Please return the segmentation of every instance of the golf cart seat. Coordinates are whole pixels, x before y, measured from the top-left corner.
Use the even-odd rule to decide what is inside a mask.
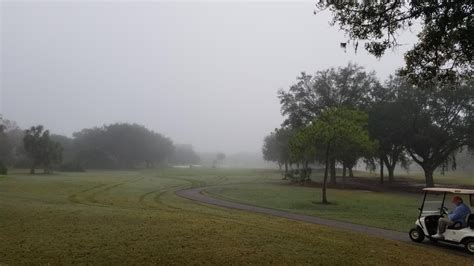
[[[456,222],[452,225],[447,227],[449,229],[458,230],[463,228],[462,223],[458,221]]]
[[[468,214],[467,223],[467,227],[471,228],[469,229],[474,229],[474,214],[470,214],[469,216]]]
[[[452,225],[447,228],[449,229],[458,230],[463,228],[468,227],[472,229],[474,229],[474,214],[471,214],[466,217],[466,227],[462,226],[461,222],[456,222]]]

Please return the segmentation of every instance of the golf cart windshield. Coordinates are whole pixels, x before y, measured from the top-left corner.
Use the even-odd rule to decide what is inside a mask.
[[[427,192],[426,197],[424,200],[424,205],[422,202],[421,213],[421,217],[427,216],[430,215],[440,215],[443,204],[444,193],[428,193]]]
[[[423,217],[431,215],[441,215],[444,213],[448,213],[449,209],[453,207],[451,203],[451,199],[454,194],[462,198],[464,203],[473,207],[474,205],[474,190],[459,189],[447,188],[424,188],[425,194],[421,205],[419,217]],[[445,198],[449,196],[449,199]]]

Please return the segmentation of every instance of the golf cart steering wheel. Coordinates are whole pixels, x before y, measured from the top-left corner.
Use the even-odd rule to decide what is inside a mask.
[[[442,206],[441,211],[442,216],[449,214],[448,213],[448,208],[447,207],[443,207]]]

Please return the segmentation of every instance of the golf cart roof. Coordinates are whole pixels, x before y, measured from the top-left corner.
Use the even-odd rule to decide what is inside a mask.
[[[449,188],[432,187],[428,188],[424,188],[423,191],[439,192],[443,192],[461,194],[474,194],[474,190],[467,189]]]

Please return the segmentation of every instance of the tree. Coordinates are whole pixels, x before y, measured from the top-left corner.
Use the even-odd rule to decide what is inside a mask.
[[[62,158],[62,148],[60,144],[51,140],[50,135],[48,130],[43,130],[43,126],[39,125],[40,126],[34,126],[29,129],[25,130],[24,143],[25,150],[30,158],[32,162],[30,170],[30,174],[34,174],[36,168],[42,166],[44,170],[44,173],[51,173],[55,165],[61,162]]]
[[[5,163],[8,159],[10,155],[11,149],[11,145],[8,140],[8,137],[6,133],[6,127],[2,122],[1,117],[0,119],[0,162],[1,162]]]
[[[411,87],[403,89],[399,92],[398,101],[404,107],[399,109],[399,117],[405,124],[402,137],[406,149],[412,159],[423,168],[425,175],[426,186],[430,187],[434,186],[433,173],[437,168],[450,164],[455,168],[455,156],[463,146],[474,147],[474,107],[474,99],[473,80],[469,79],[460,84],[448,85],[445,83],[441,84],[437,84],[433,87]]]
[[[8,141],[8,137],[6,133],[5,132],[6,127],[3,123],[3,120],[0,115],[0,166],[0,174],[2,175],[6,175],[8,171],[6,165],[6,161],[7,161],[11,151],[11,146],[9,142]]]
[[[278,96],[281,106],[281,113],[286,117],[283,125],[295,128],[300,128],[306,126],[319,116],[323,112],[328,109],[334,107],[345,107],[356,108],[364,110],[371,100],[371,95],[379,89],[380,85],[376,77],[374,72],[369,73],[365,72],[364,68],[355,64],[349,63],[346,67],[332,68],[316,72],[314,76],[308,75],[304,72],[297,79],[297,83],[291,86],[288,91],[280,90]]]
[[[107,125],[100,128],[84,129],[80,132],[74,133],[74,148],[77,152],[77,158],[84,167],[101,168],[132,168],[141,165],[151,167],[157,163],[160,163],[171,157],[174,151],[174,147],[172,141],[158,133],[149,130],[143,126],[135,124],[119,123]]]
[[[213,168],[215,168],[217,164],[221,163],[225,158],[226,157],[224,153],[220,152],[219,151],[216,155],[216,159],[213,162]]]
[[[282,127],[283,128],[277,128],[272,132],[264,138],[264,143],[262,149],[263,156],[264,160],[278,163],[280,171],[283,165],[285,168],[284,174],[285,178],[289,176],[289,167],[291,163],[289,144],[290,140],[293,135],[293,131],[291,129]]]
[[[338,68],[330,68],[325,70],[319,71],[313,76],[302,73],[298,80],[298,82],[287,91],[280,90],[278,93],[281,105],[281,112],[286,118],[283,125],[294,129],[302,128],[308,125],[322,113],[326,110],[336,107],[343,107],[354,108],[362,110],[367,110],[375,94],[380,90],[381,86],[376,77],[374,72],[368,73],[361,67],[355,64],[349,63],[347,66]],[[336,183],[336,158],[330,158],[330,166],[331,183]],[[352,156],[352,162],[349,162],[349,158],[346,159],[348,169],[351,173],[354,160]]]
[[[70,162],[74,161],[75,152],[74,147],[74,139],[66,136],[55,134],[51,134],[50,137],[51,140],[60,144],[62,148],[62,157],[64,162]]]
[[[346,153],[356,150],[362,153],[368,153],[373,152],[376,148],[377,144],[369,139],[367,127],[368,118],[366,113],[343,107],[338,108],[332,108],[327,110],[318,117],[310,127],[308,131],[318,143],[324,147],[323,152],[325,167],[324,177],[322,189],[322,203],[326,204],[329,203],[327,199],[326,192],[329,167],[331,158],[343,159]]]
[[[10,151],[6,153],[6,157],[4,162],[8,165],[15,167],[25,168],[30,166],[30,163],[26,154],[24,147],[23,141],[24,135],[24,131],[14,122],[10,120],[3,120],[3,124],[5,127],[5,132],[7,140],[7,145]]]
[[[375,169],[375,161],[379,161],[380,171],[380,179],[382,184],[384,181],[384,166],[387,168],[389,176],[389,182],[394,181],[394,171],[397,164],[399,164],[403,167],[408,167],[409,160],[406,154],[404,144],[403,131],[407,124],[400,115],[400,111],[404,108],[403,104],[396,102],[397,91],[410,85],[402,78],[398,77],[390,77],[383,88],[377,94],[369,108],[369,130],[370,136],[378,141],[379,147],[376,157],[368,160],[368,162],[373,164],[373,169]]]
[[[317,155],[318,155],[317,151],[319,150],[318,143],[312,131],[311,127],[306,127],[297,131],[291,138],[289,142],[290,157],[292,162],[298,162],[298,164],[302,166],[301,169],[298,169],[299,181],[303,183],[310,180],[310,176],[312,171],[308,165],[318,159]]]
[[[460,0],[452,1],[448,0],[436,1],[421,0],[416,1],[321,1],[317,4],[315,13],[322,10],[329,9],[333,17],[331,23],[333,25],[338,24],[340,29],[344,31],[353,43],[356,51],[360,41],[366,41],[364,46],[367,51],[377,57],[381,57],[387,49],[399,46],[397,37],[400,32],[411,28],[420,21],[421,30],[418,36],[418,42],[405,55],[405,67],[400,72],[409,78],[412,82],[417,83],[434,80],[451,82],[459,77],[472,75],[473,66],[472,57],[474,49],[474,38],[472,38],[473,24],[472,17],[473,9],[472,0]]]
[[[283,164],[283,163],[280,158],[280,148],[278,143],[276,134],[275,132],[271,132],[270,134],[264,137],[264,139],[262,148],[263,160],[271,162],[275,162],[279,165],[280,171]]]
[[[175,145],[175,149],[173,155],[170,160],[172,163],[185,164],[190,164],[190,165],[199,163],[200,159],[199,157],[194,150],[192,146],[193,145],[188,145],[183,144],[179,145]]]

